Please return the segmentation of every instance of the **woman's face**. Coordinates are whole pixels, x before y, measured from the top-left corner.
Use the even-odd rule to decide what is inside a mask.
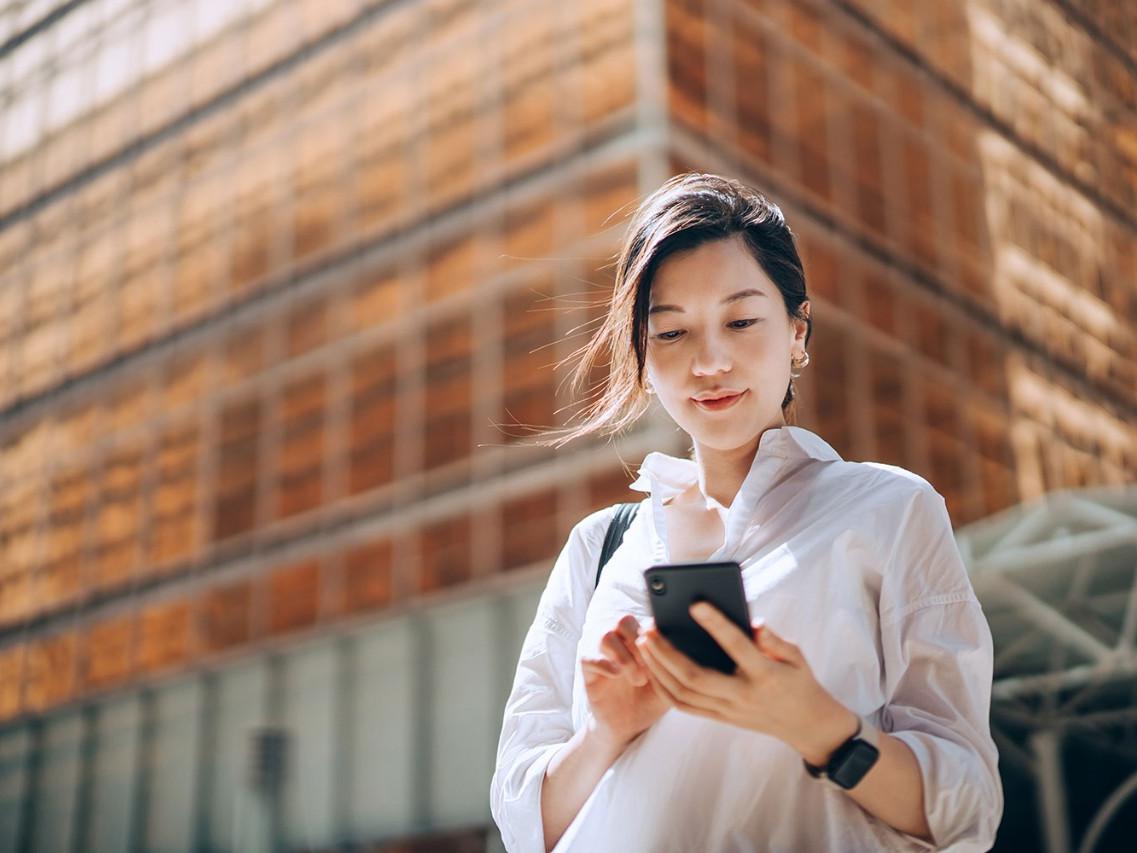
[[[789,319],[782,295],[745,246],[741,236],[712,241],[668,257],[657,270],[651,288],[646,359],[647,374],[665,411],[699,446],[729,451],[754,443],[766,428],[784,423],[781,407],[790,379],[791,357],[803,353],[807,323]],[[695,399],[707,395],[733,394],[738,396],[717,406],[703,405]]]

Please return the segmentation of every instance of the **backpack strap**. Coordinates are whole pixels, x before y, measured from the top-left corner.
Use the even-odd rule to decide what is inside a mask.
[[[624,534],[632,522],[639,507],[639,503],[632,502],[619,504],[612,518],[606,534],[601,553],[596,578],[596,584],[598,585],[602,571],[612,555],[622,542]]]

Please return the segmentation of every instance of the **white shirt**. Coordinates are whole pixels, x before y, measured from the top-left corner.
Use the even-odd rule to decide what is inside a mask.
[[[784,426],[764,431],[750,470],[724,517],[725,542],[709,559],[739,561],[751,616],[801,648],[816,678],[838,701],[905,742],[916,754],[923,779],[925,812],[937,848],[965,851],[990,849],[1002,814],[1003,796],[988,722],[993,662],[991,634],[960,557],[944,501],[926,480],[900,467],[844,461],[823,439],[802,427]],[[797,752],[771,736],[672,709],[629,745],[601,779],[555,848],[556,853],[669,853],[673,851],[802,851],[925,850],[933,846],[897,831],[867,813],[844,792],[807,775]],[[574,527],[553,568],[523,646],[505,711],[491,787],[491,810],[509,853],[544,852],[540,794],[548,761],[591,715],[579,663],[581,655],[599,656],[599,638],[627,612],[642,622],[652,617],[642,572],[650,565],[669,561],[662,501],[698,480],[696,462],[653,452],[646,455],[632,488],[650,492],[594,590],[599,555],[614,506],[592,513]]]

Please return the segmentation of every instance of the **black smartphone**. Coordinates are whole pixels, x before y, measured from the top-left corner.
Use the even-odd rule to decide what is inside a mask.
[[[689,612],[690,606],[699,601],[708,601],[742,630],[748,638],[752,636],[748,606],[746,601],[740,565],[734,561],[704,563],[666,564],[650,567],[644,574],[655,623],[661,634],[678,649],[698,664],[729,674],[735,673],[736,664],[705,629],[696,622]]]

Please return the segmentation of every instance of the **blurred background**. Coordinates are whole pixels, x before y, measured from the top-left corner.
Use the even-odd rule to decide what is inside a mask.
[[[554,364],[583,343],[611,285],[612,262],[635,204],[672,174],[693,169],[732,175],[773,195],[799,236],[816,318],[798,417],[849,459],[894,462],[925,476],[945,497],[997,643],[993,718],[1008,801],[997,850],[1128,850],[1137,816],[1137,124],[1137,5],[1123,0],[572,0],[386,0],[12,0],[0,15],[0,851],[501,850],[487,799],[504,699],[545,578],[571,527],[590,510],[641,496],[626,487],[648,449],[684,455],[689,445],[658,408],[613,444],[584,440],[557,451],[518,445],[519,424],[562,425],[580,408]]]

